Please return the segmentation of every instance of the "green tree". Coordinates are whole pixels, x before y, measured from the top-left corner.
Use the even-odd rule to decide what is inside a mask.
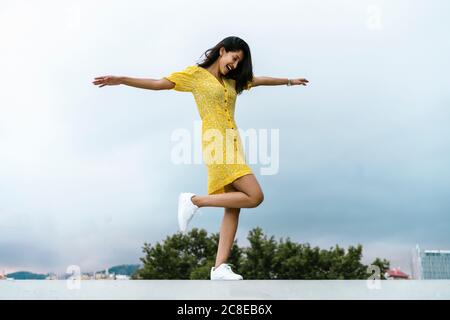
[[[385,274],[390,268],[390,263],[389,261],[385,259],[381,260],[380,258],[377,258],[370,264],[379,268],[380,272],[380,278],[382,279],[386,279]],[[373,270],[369,273],[373,274]]]
[[[239,248],[235,240],[228,261],[236,272],[243,275],[244,279],[307,279],[311,280],[326,279],[366,279],[373,274],[361,261],[363,249],[362,245],[351,246],[346,250],[338,245],[327,250],[316,247],[311,247],[309,243],[299,244],[287,239],[281,238],[278,243],[273,236],[267,237],[261,228],[257,227],[250,231],[247,238],[251,246],[244,248]],[[161,243],[157,243],[153,246],[145,243],[143,249],[145,257],[141,259],[143,267],[134,274],[133,279],[209,279],[210,269],[214,265],[219,236],[218,232],[209,236],[206,231],[194,228],[187,234],[178,233],[168,237]],[[389,268],[389,260],[377,258],[371,264],[380,268],[381,278],[384,279],[384,274]]]
[[[144,242],[143,251],[146,256],[140,259],[143,263],[143,267],[133,275],[133,279],[209,279],[210,273],[210,269],[214,264],[217,247],[219,238],[219,234],[214,234],[208,237],[206,230],[194,228],[187,234],[178,233],[168,237],[161,243],[157,243],[153,246]],[[240,264],[241,250],[237,245],[235,240],[231,252],[229,262],[238,265]]]
[[[244,249],[245,259],[243,259],[242,266],[235,271],[242,273],[244,279],[270,279],[276,276],[276,268],[273,264],[275,255],[277,250],[277,244],[273,236],[269,238],[263,234],[262,228],[257,227],[249,232],[249,236],[247,238],[250,243],[250,247]]]

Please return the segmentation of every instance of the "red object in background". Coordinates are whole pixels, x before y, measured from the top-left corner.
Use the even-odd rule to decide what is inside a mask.
[[[387,271],[386,274],[388,278],[397,279],[408,279],[410,278],[409,275],[408,275],[397,268],[394,268]]]

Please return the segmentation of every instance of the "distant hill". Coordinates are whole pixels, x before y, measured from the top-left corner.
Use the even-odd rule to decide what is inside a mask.
[[[139,264],[126,264],[114,266],[108,269],[109,274],[126,275],[131,277],[140,266]],[[18,280],[45,280],[48,276],[48,274],[36,274],[31,272],[25,271],[20,271],[12,273],[6,275],[7,278],[12,278]],[[99,273],[105,273],[105,270],[96,272]]]
[[[134,274],[134,272],[141,266],[138,264],[132,264],[128,265],[126,264],[124,265],[120,265],[114,266],[108,269],[108,272],[111,274],[115,274],[126,275],[130,276]],[[104,274],[105,270],[103,270],[99,272]]]
[[[48,275],[41,274],[37,274],[30,272],[24,271],[21,271],[12,273],[6,275],[8,279],[9,278],[12,278],[18,280],[45,280]]]

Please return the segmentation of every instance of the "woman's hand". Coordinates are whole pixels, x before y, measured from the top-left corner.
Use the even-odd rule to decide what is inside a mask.
[[[301,85],[306,86],[307,82],[308,83],[310,82],[304,78],[299,78],[295,79],[291,79],[291,84],[294,85]]]
[[[121,77],[114,76],[110,75],[106,76],[97,77],[96,76],[95,81],[91,82],[95,85],[99,85],[99,88],[107,85],[111,85],[110,86],[122,84]]]

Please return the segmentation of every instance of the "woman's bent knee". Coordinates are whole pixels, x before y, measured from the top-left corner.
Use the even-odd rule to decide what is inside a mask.
[[[258,193],[252,196],[250,201],[251,203],[251,207],[253,208],[258,206],[263,202],[264,198],[264,194],[262,192],[258,192]]]

